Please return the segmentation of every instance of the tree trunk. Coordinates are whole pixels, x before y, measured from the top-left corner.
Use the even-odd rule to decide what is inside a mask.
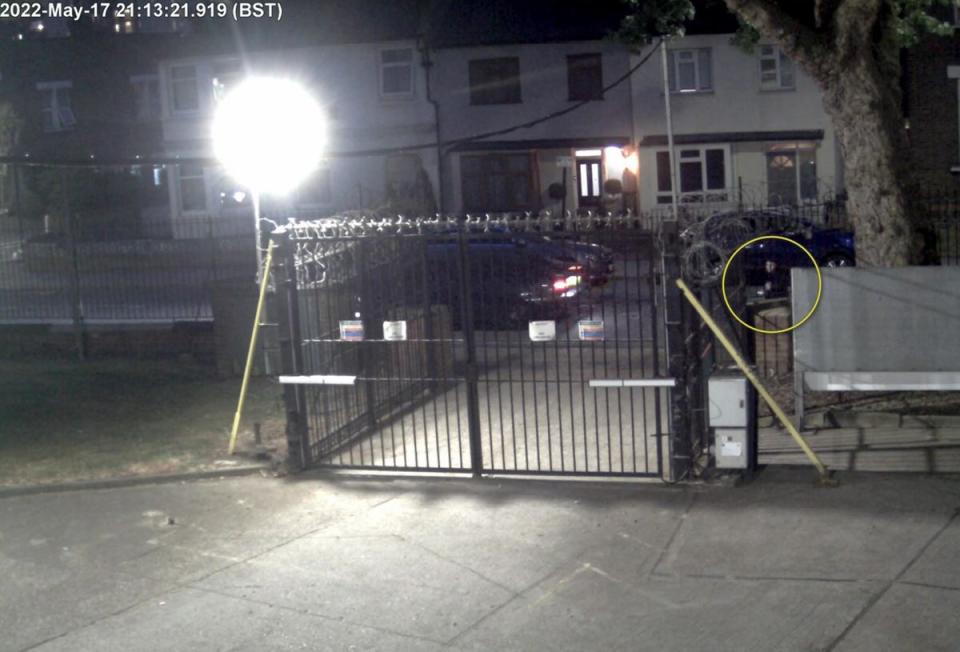
[[[902,156],[901,137],[902,123],[898,104],[889,97],[888,82],[878,78],[869,62],[853,65],[838,65],[830,83],[824,87],[824,106],[832,120],[843,157],[848,212],[855,231],[858,264],[872,266],[901,266],[910,264],[913,257],[913,228],[906,211],[905,195],[901,183]]]
[[[900,103],[899,74],[899,47],[896,36],[896,15],[892,0],[819,0],[812,5],[816,25],[811,26],[788,11],[777,0],[726,0],[727,5],[766,38],[776,42],[817,81],[824,94],[824,107],[831,118],[843,157],[848,212],[855,230],[857,262],[861,265],[890,267],[910,264],[918,255],[913,226],[908,216],[903,185],[903,124]]]

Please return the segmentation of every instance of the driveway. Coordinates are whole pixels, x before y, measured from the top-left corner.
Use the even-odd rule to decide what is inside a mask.
[[[649,650],[955,650],[960,642],[960,477],[845,475],[836,489],[814,488],[811,471],[770,470],[745,487],[667,487],[659,484],[550,482],[489,479],[376,479],[309,474],[290,479],[247,478],[0,498],[0,650],[72,650]]]

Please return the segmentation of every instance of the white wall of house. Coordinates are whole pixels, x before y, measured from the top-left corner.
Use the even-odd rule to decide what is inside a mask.
[[[327,113],[328,156],[315,184],[305,189],[299,207],[302,215],[320,215],[347,209],[375,208],[387,201],[387,171],[404,167],[385,154],[350,155],[357,152],[427,143],[435,140],[433,107],[426,99],[424,71],[414,41],[400,41],[259,52],[250,56],[250,73],[296,78],[313,91]],[[217,56],[167,60],[160,64],[164,147],[166,156],[213,156],[209,135],[219,84],[229,85],[242,75],[237,57]],[[199,171],[175,165],[171,175],[171,211],[174,222],[189,222],[212,214],[218,217],[249,214],[249,207],[228,203],[222,208],[221,193],[231,194],[238,187],[219,169],[209,168],[202,171],[204,199],[197,202],[197,181],[183,181]],[[410,155],[418,157],[431,185],[436,188],[436,151],[427,149],[411,153],[401,163],[410,163]],[[286,218],[293,209],[285,202],[273,201],[274,217]],[[397,66],[395,59],[399,59],[400,71],[384,72]],[[409,84],[403,83],[405,74],[409,74]]]
[[[433,94],[440,106],[440,133],[443,141],[456,140],[537,119],[549,113],[566,109],[577,102],[568,82],[568,56],[600,55],[601,87],[608,85],[628,71],[629,55],[626,49],[609,41],[568,42],[447,48],[434,51],[431,83]],[[624,83],[570,113],[534,126],[497,136],[452,150],[446,155],[444,164],[445,208],[451,212],[479,209],[463,197],[464,170],[478,169],[477,157],[498,157],[519,176],[524,157],[528,162],[529,194],[526,202],[512,202],[518,208],[558,210],[565,203],[548,197],[549,184],[561,182],[564,166],[567,170],[567,209],[577,208],[578,169],[575,151],[601,149],[612,144],[629,145],[633,129],[629,83]],[[513,101],[502,103],[477,103],[471,91],[471,61],[514,58],[519,66],[519,94]],[[489,210],[499,210],[504,206],[492,205]],[[495,166],[485,164],[483,171]]]
[[[782,60],[776,47],[763,43],[751,54],[731,44],[729,35],[696,35],[671,41],[668,47],[675,88],[670,96],[678,166],[687,161],[688,181],[699,163],[704,177],[711,176],[715,187],[722,176],[724,188],[709,187],[705,197],[703,192],[685,192],[682,200],[736,202],[742,187],[743,201],[751,205],[779,199],[785,202],[812,201],[810,175],[817,177],[816,194],[823,198],[839,191],[839,156],[831,123],[823,108],[821,93],[815,82],[796,65]],[[669,194],[658,181],[657,152],[665,152],[666,124],[661,57],[658,52],[632,78],[635,136],[640,148],[640,206],[646,210],[669,203]],[[709,72],[704,71],[703,56],[710,56]],[[792,168],[796,176],[792,186],[787,178]],[[711,170],[706,170],[707,151],[713,163]],[[718,165],[722,151],[722,169]]]

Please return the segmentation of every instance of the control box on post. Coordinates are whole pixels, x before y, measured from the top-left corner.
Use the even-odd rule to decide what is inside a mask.
[[[752,387],[743,375],[712,375],[708,382],[708,422],[714,433],[716,467],[720,469],[753,469],[756,465],[756,436],[755,395]]]

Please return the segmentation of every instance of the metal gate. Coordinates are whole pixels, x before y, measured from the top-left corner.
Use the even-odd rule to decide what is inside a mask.
[[[290,455],[298,465],[402,471],[623,476],[661,476],[664,442],[669,433],[671,380],[664,379],[663,322],[656,297],[657,252],[654,239],[633,217],[556,219],[531,217],[474,220],[332,219],[294,223],[273,234],[280,247],[278,302]]]

